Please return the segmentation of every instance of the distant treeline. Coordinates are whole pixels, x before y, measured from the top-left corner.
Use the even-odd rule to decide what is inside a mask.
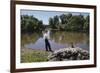
[[[59,30],[74,31],[80,31],[89,32],[89,14],[88,16],[84,16],[80,14],[81,15],[73,15],[70,13],[68,14],[63,14],[59,16],[57,15],[53,17],[50,17],[48,21],[49,23],[48,27],[52,29],[53,30],[54,29],[55,30]],[[24,32],[31,32],[43,30],[46,28],[46,25],[44,25],[42,20],[40,20],[37,18],[33,16],[25,15],[21,15],[21,30],[22,34]]]

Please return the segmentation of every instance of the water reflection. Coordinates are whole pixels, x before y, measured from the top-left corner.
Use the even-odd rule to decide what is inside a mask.
[[[70,47],[72,42],[73,42],[74,46],[76,47],[80,47],[84,49],[89,50],[89,35],[85,33],[77,32],[73,32],[59,31],[52,31],[50,35],[51,39],[50,40],[51,48],[54,50],[62,48]],[[42,37],[42,33],[41,32],[39,33],[40,32],[36,33],[36,32],[32,34],[23,34],[21,38],[22,40],[21,39],[22,43],[21,41],[22,46],[24,46],[26,48],[37,49],[41,49],[45,50],[45,43],[43,38]]]

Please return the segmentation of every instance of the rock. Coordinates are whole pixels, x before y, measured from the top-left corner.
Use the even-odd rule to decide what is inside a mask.
[[[89,59],[89,52],[88,51],[81,48],[77,48],[79,47],[75,48],[65,48],[57,50],[52,53],[50,53],[48,57],[48,61],[62,61],[75,60],[85,60]]]

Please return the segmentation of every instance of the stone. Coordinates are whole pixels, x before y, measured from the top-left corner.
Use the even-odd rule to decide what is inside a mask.
[[[64,48],[57,50],[52,53],[50,53],[48,57],[48,61],[63,61],[76,60],[85,60],[89,59],[89,52],[88,51],[81,48],[75,47],[77,48]]]

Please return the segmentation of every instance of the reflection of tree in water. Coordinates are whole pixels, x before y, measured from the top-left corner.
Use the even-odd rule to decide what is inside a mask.
[[[25,44],[31,43],[35,43],[39,38],[41,34],[40,35],[38,31],[38,33],[36,32],[35,32],[31,34],[22,34],[21,37],[21,46],[23,46]]]
[[[76,32],[69,32],[63,31],[59,31],[57,32],[53,32],[51,35],[52,39],[56,42],[58,43],[67,44],[65,43],[69,44],[73,42],[74,44],[79,43],[87,43],[85,44],[89,43],[89,38],[86,33]]]
[[[62,46],[65,47],[65,45],[68,46],[72,46],[70,45],[74,44],[74,46],[78,46],[82,47],[82,45],[85,49],[86,48],[89,46],[89,34],[84,33],[80,32],[73,32],[59,31],[52,31],[51,30],[50,37],[51,42],[49,43],[54,44],[50,46],[58,47],[57,46],[58,44],[61,48]],[[22,34],[21,37],[21,47],[23,47],[25,45],[29,45],[29,48],[31,43],[31,47],[33,43],[33,47],[32,47],[33,49],[35,45],[35,50],[37,46],[41,43],[42,44],[43,44],[43,40],[39,40],[42,36],[42,32],[35,32],[31,34]],[[54,45],[55,42],[56,45]],[[36,45],[37,43],[38,45]],[[42,46],[41,48],[43,48]]]

